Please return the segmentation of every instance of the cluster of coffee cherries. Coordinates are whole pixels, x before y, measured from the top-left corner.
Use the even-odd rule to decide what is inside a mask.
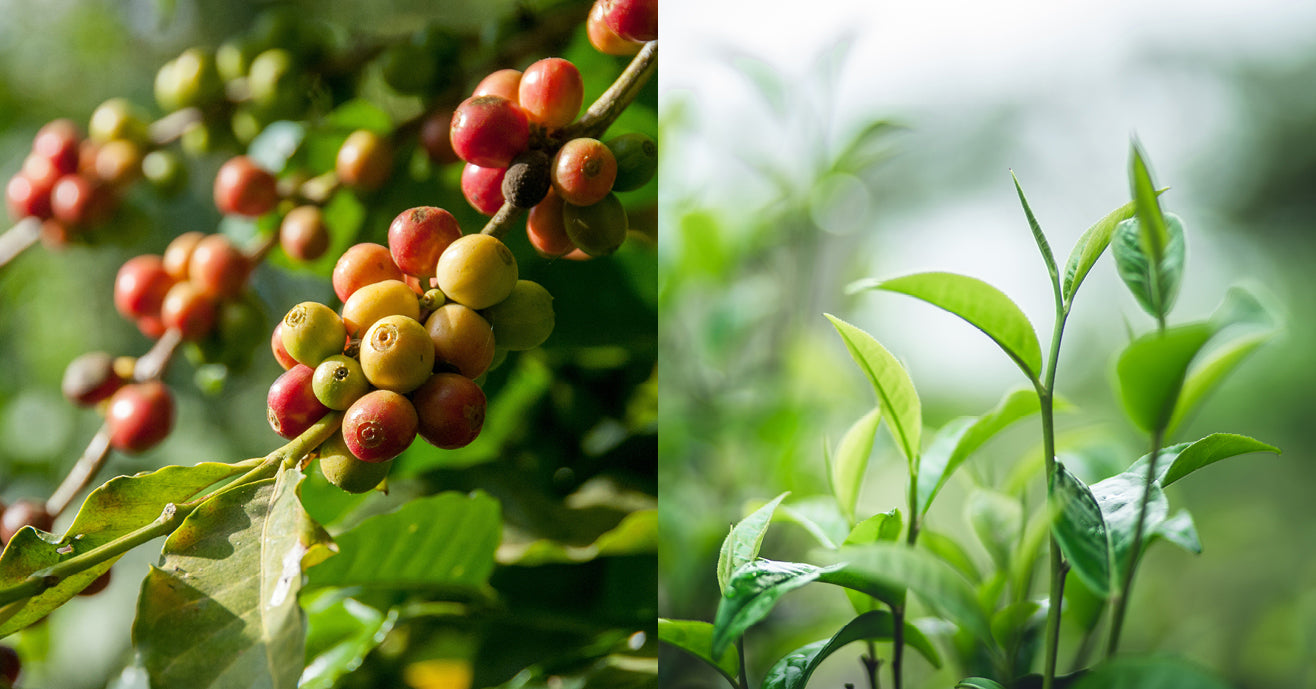
[[[578,68],[563,58],[544,58],[522,70],[502,69],[487,75],[453,113],[450,134],[452,149],[466,164],[462,174],[462,191],[473,207],[487,215],[495,215],[505,203],[532,211],[526,227],[532,243],[541,256],[583,258],[608,255],[620,248],[627,235],[627,215],[615,192],[635,190],[650,181],[656,169],[656,147],[649,137],[636,133],[619,136],[606,143],[590,137],[571,137],[559,143],[560,132],[577,119],[583,100],[583,83]]]
[[[487,400],[478,382],[500,351],[534,349],[550,336],[554,322],[551,296],[540,284],[519,278],[516,260],[502,240],[487,234],[462,234],[455,218],[444,209],[417,206],[398,215],[388,229],[388,246],[364,242],[349,248],[336,263],[331,281],[342,306],[339,312],[320,302],[304,302],[292,308],[274,330],[270,347],[285,371],[271,386],[267,400],[270,426],[284,438],[298,437],[330,410],[344,411],[340,431],[319,448],[321,470],[332,483],[350,492],[366,492],[385,478],[392,460],[420,436],[438,448],[453,449],[472,443],[482,429]]]
[[[644,43],[658,39],[658,0],[596,0],[592,7],[586,23],[587,35],[592,45],[603,54],[623,56],[636,54]]]

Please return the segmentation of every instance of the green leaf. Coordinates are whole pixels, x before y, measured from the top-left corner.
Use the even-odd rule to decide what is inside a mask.
[[[155,688],[223,689],[256,686],[296,688],[304,659],[304,623],[298,601],[305,556],[318,557],[327,538],[306,516],[296,491],[303,474],[295,468],[283,470],[277,478],[253,482],[222,492],[197,508],[165,542],[159,566],[152,567],[144,581],[133,628],[134,641]]]
[[[729,647],[715,660],[711,654],[713,630],[713,624],[701,621],[674,620],[658,618],[658,632],[659,640],[670,644],[688,652],[716,669],[734,686],[738,685],[739,661],[738,655]]]
[[[715,615],[710,657],[720,657],[728,650],[728,646],[743,635],[746,630],[767,616],[783,595],[817,580],[824,569],[811,564],[782,562],[761,559],[746,564],[736,569],[728,581]]]
[[[306,136],[306,129],[301,123],[289,121],[279,121],[268,124],[248,145],[248,156],[262,168],[277,175],[285,170],[289,161],[298,151]]]
[[[939,431],[921,457],[918,481],[918,495],[920,514],[925,514],[936,496],[949,478],[970,455],[998,433],[1015,422],[1039,411],[1039,403],[1036,392],[1031,388],[1018,388],[1007,393],[993,409],[978,417],[961,417],[950,422]]]
[[[733,573],[743,566],[754,561],[757,556],[767,529],[772,520],[774,511],[790,492],[784,492],[733,526],[720,549],[717,567],[717,572],[720,589],[725,593]]]
[[[393,628],[398,618],[396,611],[391,611],[387,614],[349,597],[324,595],[306,606],[307,616],[306,666],[299,680],[299,689],[331,689],[340,678],[359,667],[369,653],[376,649]]]
[[[1190,513],[1186,510],[1181,510],[1175,514],[1161,522],[1150,535],[1154,538],[1160,538],[1194,554],[1201,554],[1202,546],[1194,523]]]
[[[1106,479],[1091,486],[1091,493],[1100,507],[1101,515],[1105,525],[1112,563],[1110,591],[1116,593],[1124,580],[1124,576],[1132,560],[1132,549],[1146,484],[1145,470],[1141,472],[1128,471]],[[1156,532],[1168,517],[1168,501],[1159,486],[1153,482],[1150,487],[1143,524],[1142,551],[1150,544],[1150,535]]]
[[[369,100],[359,98],[347,101],[337,107],[324,118],[324,124],[330,127],[351,131],[362,129],[368,130],[384,136],[390,134],[393,128],[393,123],[388,113]]]
[[[887,512],[877,514],[857,524],[844,539],[843,545],[862,545],[884,541],[893,542],[899,538],[902,527],[902,518],[898,509],[893,509]],[[877,601],[873,597],[847,588],[846,593],[856,613],[864,613],[876,609]]]
[[[484,493],[465,494],[448,492],[410,501],[395,511],[371,517],[337,536],[338,554],[308,570],[307,587],[334,586],[356,586],[398,589],[431,589],[461,598],[484,597],[501,533],[500,504]]]
[[[1142,242],[1145,253],[1150,256],[1153,265],[1160,265],[1169,251],[1169,245],[1172,241],[1166,218],[1162,214],[1157,194],[1140,145],[1135,141],[1131,145],[1130,182],[1132,195],[1135,203],[1136,217],[1141,228]],[[1170,310],[1166,305],[1165,312]]]
[[[871,410],[851,426],[844,435],[836,451],[831,457],[829,474],[833,491],[840,507],[847,521],[853,522],[855,508],[881,416],[880,406]]]
[[[1214,433],[1186,446],[1171,458],[1167,452],[1166,459],[1171,461],[1158,461],[1158,465],[1166,467],[1164,473],[1160,473],[1159,483],[1163,486],[1168,486],[1198,469],[1221,460],[1240,455],[1256,452],[1271,452],[1279,455],[1280,450],[1273,446],[1243,435],[1223,433]]]
[[[991,620],[993,636],[1003,648],[1011,648],[1018,644],[1023,638],[1035,632],[1044,624],[1046,617],[1043,605],[1036,601],[1026,600],[1009,604],[995,613]]]
[[[1062,286],[1063,297],[1066,305],[1071,305],[1077,291],[1085,278],[1107,247],[1118,224],[1134,216],[1136,212],[1136,202],[1132,201],[1112,211],[1087,229],[1075,244],[1067,261]],[[1164,193],[1162,188],[1157,194]]]
[[[926,529],[920,531],[918,546],[926,550],[952,567],[971,582],[978,583],[981,579],[981,574],[968,552],[954,539],[937,531]]]
[[[882,415],[886,420],[898,447],[909,463],[911,474],[917,475],[922,426],[921,409],[916,390],[907,372],[889,351],[863,330],[829,314],[825,314],[837,330],[851,355],[869,379],[877,396]]]
[[[1012,550],[1019,538],[1023,525],[1023,510],[1019,501],[997,492],[979,488],[971,492],[965,505],[965,514],[970,525],[997,567],[1002,570],[1009,570]]]
[[[1126,411],[1136,426],[1147,432],[1163,430],[1168,423],[1177,401],[1187,370],[1193,359],[1214,333],[1212,326],[1206,323],[1197,323],[1152,332],[1136,339],[1123,350],[1116,363],[1116,373],[1120,388],[1120,395]]]
[[[1078,681],[1072,685],[1073,689],[1230,689],[1228,684],[1201,668],[1183,659],[1167,656],[1121,656],[1096,666]]]
[[[1035,217],[1027,201],[1017,178],[1011,170],[1012,179],[1035,241],[1042,256],[1052,282],[1058,292],[1060,287],[1058,270],[1053,253],[1043,231]]]
[[[829,549],[834,549],[838,547],[837,543],[843,539],[850,525],[841,514],[834,497],[820,494],[788,505],[779,506],[773,520],[797,524],[803,528],[822,546]]]
[[[1176,299],[1184,268],[1185,254],[1184,234],[1181,220],[1173,214],[1166,214],[1164,220],[1168,231],[1167,242],[1158,263],[1146,251],[1144,239],[1146,233],[1140,231],[1140,220],[1135,218],[1124,221],[1117,227],[1112,242],[1112,250],[1119,275],[1140,305],[1148,314],[1161,321],[1168,315]]]
[[[980,677],[970,677],[960,680],[954,687],[954,689],[1005,689],[1004,686],[993,680]]]
[[[1050,488],[1050,503],[1055,515],[1052,525],[1052,533],[1065,557],[1076,574],[1091,590],[1104,597],[1109,595],[1111,578],[1111,543],[1102,511],[1091,490],[1065,468],[1063,463],[1057,461]]]
[[[1222,380],[1256,349],[1273,337],[1275,331],[1266,331],[1242,334],[1216,348],[1200,361],[1195,363],[1187,374],[1166,430],[1167,435],[1171,435],[1191,413],[1197,409],[1205,398],[1218,387]]]
[[[112,541],[152,522],[159,517],[167,504],[186,502],[214,484],[249,469],[228,464],[205,462],[190,467],[168,466],[153,472],[116,477],[89,493],[62,539],[26,526],[15,534],[0,558],[0,588],[15,585],[32,574]],[[31,598],[0,625],[0,636],[8,635],[31,624],[69,600],[112,566],[114,558],[66,578],[55,586]]]
[[[573,545],[549,539],[539,539],[521,544],[503,543],[498,550],[498,563],[503,565],[536,566],[554,563],[563,564],[587,562],[602,557],[656,552],[658,540],[658,522],[656,509],[639,509],[625,515],[616,526],[602,533],[592,542],[585,545]]]
[[[978,279],[953,273],[931,272],[905,276],[883,281],[865,280],[854,283],[846,290],[851,293],[864,289],[878,289],[900,293],[920,299],[958,316],[983,332],[996,342],[1023,371],[1030,380],[1036,380],[1042,372],[1042,357],[1039,343],[1033,326],[1017,305],[998,289]]]
[[[884,611],[874,611],[860,615],[849,622],[831,638],[812,643],[795,650],[777,661],[767,673],[762,685],[763,689],[804,689],[817,666],[830,655],[849,643],[865,639],[888,640],[894,638],[894,618],[891,613]],[[935,667],[941,667],[939,655],[925,635],[915,626],[907,622],[904,625],[904,643],[917,650]]]

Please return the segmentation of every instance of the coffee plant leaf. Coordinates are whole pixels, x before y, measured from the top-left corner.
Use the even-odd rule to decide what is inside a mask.
[[[580,546],[548,539],[538,539],[525,543],[511,544],[505,543],[497,549],[497,558],[499,565],[538,566],[548,564],[566,564],[587,562],[601,557],[616,556],[656,552],[658,541],[658,521],[656,509],[640,509],[625,515],[617,525],[601,534],[592,542]]]
[[[762,507],[756,510],[733,526],[721,545],[717,567],[717,574],[720,590],[725,594],[733,574],[743,566],[753,562],[757,557],[764,536],[776,509],[790,492],[784,492]]]
[[[367,655],[374,650],[394,626],[398,617],[395,609],[386,613],[350,597],[339,594],[339,590],[326,589],[322,596],[303,597],[303,606],[307,614],[306,665],[299,680],[299,689],[331,689],[339,678],[358,667]]]
[[[1102,597],[1109,596],[1112,569],[1111,538],[1108,532],[1101,508],[1089,487],[1067,470],[1062,462],[1057,461],[1049,492],[1050,504],[1054,514],[1052,533],[1071,568],[1090,589]]]
[[[1036,332],[1024,313],[1012,300],[997,288],[977,278],[946,272],[930,272],[909,275],[882,281],[865,280],[854,283],[846,290],[851,293],[865,289],[878,289],[900,293],[917,298],[960,317],[987,335],[1019,366],[1030,380],[1037,380],[1042,371],[1042,356]]]
[[[306,127],[298,122],[282,120],[268,124],[249,144],[247,155],[262,168],[277,175],[285,169],[290,161],[298,154],[307,135]]]
[[[154,688],[222,689],[256,686],[296,688],[304,657],[305,626],[298,598],[303,578],[304,559],[323,552],[328,537],[311,522],[301,505],[296,488],[304,477],[298,468],[284,469],[277,478],[259,480],[220,492],[193,511],[165,542],[159,565],[153,566],[144,581],[132,634]]]
[[[1274,336],[1274,331],[1242,333],[1217,347],[1199,361],[1195,362],[1188,372],[1166,429],[1167,435],[1173,433],[1219,385],[1225,376],[1237,368],[1249,355]]]
[[[324,117],[323,125],[349,132],[357,130],[367,130],[383,136],[388,135],[393,129],[392,119],[387,112],[369,100],[361,98],[345,101]]]
[[[1168,315],[1176,299],[1184,268],[1185,254],[1184,234],[1181,220],[1173,214],[1166,214],[1164,220],[1169,232],[1159,262],[1147,252],[1139,217],[1121,222],[1117,227],[1111,243],[1118,273],[1139,304],[1149,315],[1162,320]]]
[[[869,380],[877,396],[881,411],[901,453],[906,457],[912,475],[917,475],[921,441],[922,424],[921,407],[916,389],[906,370],[890,352],[868,333],[853,325],[829,314],[825,314],[837,330],[851,355]]]
[[[1115,370],[1122,402],[1128,416],[1139,429],[1149,433],[1165,429],[1169,422],[1190,364],[1216,330],[1209,323],[1194,323],[1151,332],[1134,340],[1118,356]]]
[[[939,431],[921,457],[920,464],[918,497],[920,514],[925,514],[933,501],[951,475],[979,448],[998,433],[1014,423],[1038,412],[1040,408],[1036,392],[1032,388],[1022,387],[1009,391],[993,409],[978,417],[962,417],[949,422]]]
[[[739,670],[739,658],[734,649],[728,648],[715,659],[711,654],[713,630],[713,625],[709,622],[658,618],[658,632],[659,640],[681,649],[700,659],[721,673],[733,686],[737,686]]]
[[[364,519],[357,525],[335,536],[338,554],[308,569],[307,588],[356,586],[401,590],[425,589],[435,593],[460,599],[479,599],[487,596],[487,583],[495,563],[495,553],[501,537],[500,503],[481,491],[468,495],[455,492],[446,492],[412,500],[396,510]]]
[[[191,466],[168,466],[152,472],[113,478],[89,494],[63,537],[59,539],[26,526],[17,532],[0,558],[0,588],[15,585],[34,573],[114,540],[156,520],[168,504],[185,502],[201,493],[205,488],[245,471],[241,466],[210,462],[205,462]],[[111,567],[115,558],[79,572],[37,595],[13,605],[0,627],[0,636],[8,635],[42,618],[71,598]]]
[[[762,684],[763,689],[804,689],[819,664],[836,651],[850,643],[862,640],[890,640],[894,638],[895,620],[891,613],[884,611],[874,611],[860,615],[853,619],[829,639],[825,639],[800,647],[778,660],[767,673]],[[941,668],[941,659],[935,648],[926,636],[913,624],[905,622],[903,638],[904,643],[918,651],[936,668]]]
[[[1017,178],[1011,170],[1011,176],[1035,242],[1041,254],[1055,289],[1060,290],[1058,269],[1055,261],[1053,252],[1048,241],[1027,200]]]
[[[829,478],[839,506],[847,520],[853,522],[855,517],[854,513],[876,433],[881,417],[881,406],[872,409],[852,425],[843,436],[835,452],[831,456]]]
[[[1073,689],[1229,689],[1229,684],[1200,667],[1183,659],[1171,656],[1120,656],[1098,665],[1072,685]]]
[[[711,657],[721,657],[732,643],[742,636],[746,630],[766,617],[785,594],[818,580],[825,568],[805,563],[782,562],[764,559],[759,559],[737,568],[728,581],[716,611],[711,647]]]

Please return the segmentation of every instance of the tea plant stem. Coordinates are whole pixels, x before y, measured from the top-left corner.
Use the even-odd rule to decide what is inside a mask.
[[[746,660],[743,635],[736,643],[739,660],[739,671],[738,676],[740,689],[749,689],[749,685],[747,677]]]
[[[1106,656],[1111,657],[1117,651],[1131,588],[1140,557],[1144,532],[1146,514],[1150,498],[1150,491],[1156,475],[1156,465],[1164,434],[1163,429],[1158,429],[1152,433],[1152,446],[1135,528],[1133,541],[1130,548],[1128,566],[1123,575],[1121,585],[1115,596],[1112,612],[1110,634],[1108,641]]]
[[[880,683],[879,672],[880,664],[877,659],[876,644],[871,639],[867,641],[868,654],[860,659],[868,676],[870,689],[879,689]]]
[[[1039,404],[1043,436],[1043,446],[1048,497],[1055,467],[1054,393],[1057,365],[1070,306],[1063,298],[1057,282],[1053,279],[1056,310],[1050,349],[1043,378],[1038,388]],[[1058,542],[1052,533],[1049,540],[1050,587],[1045,637],[1045,656],[1042,689],[1052,689],[1056,670],[1064,583],[1067,570]]]

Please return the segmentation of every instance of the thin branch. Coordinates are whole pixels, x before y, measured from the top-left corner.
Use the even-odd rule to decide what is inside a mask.
[[[26,217],[19,221],[0,236],[0,267],[5,266],[24,251],[35,244],[40,237],[42,221],[34,217]]]

